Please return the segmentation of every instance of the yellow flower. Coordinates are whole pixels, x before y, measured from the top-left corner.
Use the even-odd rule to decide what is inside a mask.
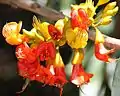
[[[73,29],[72,28],[68,28],[66,31],[66,38],[68,45],[72,47],[73,48],[77,49],[80,48],[84,48],[87,44],[88,38],[88,34],[86,30],[83,30],[77,27]]]
[[[2,33],[5,38],[6,38],[6,42],[12,45],[17,45],[22,43],[24,39],[24,36],[23,35],[19,33],[21,29],[22,25],[22,24],[21,20],[18,24],[15,22],[10,22],[4,25],[3,30],[2,28]]]

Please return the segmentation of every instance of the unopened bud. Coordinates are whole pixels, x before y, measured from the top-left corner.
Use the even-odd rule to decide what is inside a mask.
[[[105,8],[103,12],[105,12],[109,10],[112,10],[116,5],[116,1],[114,2],[112,2],[108,4]]]
[[[100,25],[109,25],[107,24],[111,23],[112,19],[111,20],[112,16],[108,16],[106,17],[105,17],[101,20]]]
[[[117,7],[119,6],[115,7],[113,10],[113,12],[112,16],[116,15],[116,13],[117,13],[119,8]]]
[[[113,8],[115,9],[109,10],[104,13],[103,14],[102,18],[106,17],[107,16],[114,16],[118,11],[118,5],[117,7]]]

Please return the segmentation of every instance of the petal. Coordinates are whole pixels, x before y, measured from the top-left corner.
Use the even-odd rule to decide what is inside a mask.
[[[20,34],[17,36],[15,35],[17,34],[10,34],[12,35],[8,35],[10,36],[6,38],[6,42],[10,44],[11,45],[18,45],[22,43],[24,39],[24,36]]]
[[[52,37],[49,35],[48,28],[49,23],[45,22],[41,23],[39,19],[38,20],[36,16],[34,16],[33,19],[33,27],[37,29],[38,30],[39,30],[38,34],[40,34],[47,40],[48,40]]]
[[[70,29],[69,28],[66,32],[66,40],[68,41],[68,45],[72,47],[72,48],[76,48],[76,49],[80,48],[84,48],[87,44],[88,37],[88,33],[84,30],[78,29],[80,28],[75,28],[74,30]]]
[[[73,66],[72,73],[71,78],[72,79],[70,79],[72,83],[78,86],[88,83],[90,80],[91,77],[92,79],[93,74],[87,73],[85,72],[82,66],[82,64],[76,64],[74,65]]]
[[[104,43],[104,38],[102,33],[96,28],[96,32],[95,43],[99,42],[100,43]]]
[[[63,33],[63,29],[65,25],[68,21],[68,18],[66,17],[63,19],[58,20],[55,24],[55,27],[62,33]]]
[[[82,49],[78,49],[74,50],[74,56],[73,54],[72,64],[81,64],[83,59],[84,59],[84,54]]]
[[[56,29],[54,25],[50,24],[48,27],[48,29],[49,33],[52,38],[52,39],[57,40],[61,39],[62,38],[62,34],[57,28]]]
[[[99,44],[95,44],[95,54],[96,58],[105,62],[110,62],[116,60],[111,58],[110,58],[109,54],[110,54],[114,52],[114,49],[108,50],[106,49],[102,43],[97,43]]]

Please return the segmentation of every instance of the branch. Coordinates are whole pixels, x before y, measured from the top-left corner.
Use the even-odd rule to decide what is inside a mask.
[[[51,20],[57,20],[61,18],[64,18],[64,15],[62,13],[58,12],[57,11],[50,8],[44,7],[34,1],[30,0],[0,0],[0,4],[6,4],[11,6],[15,8],[20,8],[25,10],[30,11],[37,14],[45,17]]]
[[[49,19],[53,20],[57,20],[61,18],[64,18],[64,15],[60,12],[58,12],[52,9],[45,7],[44,7],[39,4],[38,4],[35,2],[31,0],[0,0],[0,4],[6,4],[16,8],[20,8],[25,10],[30,11],[34,13],[38,13],[36,14],[41,15]],[[113,38],[108,36],[104,35],[105,39],[105,43],[104,43],[107,47],[111,48],[115,48],[116,50],[120,49],[120,39]],[[95,37],[95,32],[91,31],[89,33],[89,39],[94,41]]]

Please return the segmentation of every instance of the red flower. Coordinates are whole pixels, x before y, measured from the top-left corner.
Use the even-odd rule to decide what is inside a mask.
[[[62,88],[64,85],[65,84],[67,83],[65,72],[64,68],[64,64],[61,57],[59,52],[57,50],[56,55],[56,56],[54,60],[48,60],[47,63],[47,67],[50,71],[54,77],[54,86],[59,87],[57,88]]]
[[[55,57],[55,47],[53,43],[51,42],[43,42],[38,46],[37,55],[38,56],[40,57],[40,61],[48,60],[49,59],[54,59]]]
[[[21,44],[16,47],[16,57],[20,60],[25,60],[25,61],[30,63],[34,62],[37,58],[36,53],[37,55],[36,51],[37,53],[37,48],[33,47],[35,48],[31,48],[26,44],[28,43],[23,43],[25,44]]]
[[[67,82],[65,72],[64,67],[55,67],[54,70],[55,76],[54,74],[55,78],[55,83],[56,87],[61,88],[65,85],[64,84],[68,83]]]
[[[29,63],[24,60],[20,61],[18,61],[18,67],[19,75],[25,78],[27,78],[31,80],[35,80],[36,77],[36,73],[39,66],[39,63],[36,61],[32,63]]]
[[[82,64],[74,64],[73,67],[72,71],[71,82],[76,85],[79,86],[87,83],[91,80],[89,79],[92,78],[93,74],[87,73],[85,72],[82,66]]]
[[[62,38],[62,34],[54,25],[50,24],[48,27],[48,29],[49,33],[52,38],[52,39],[57,40],[61,39]]]
[[[114,52],[114,49],[108,50],[104,47],[103,42],[104,44],[104,37],[102,33],[96,28],[96,32],[95,45],[95,54],[96,58],[105,62],[110,62],[116,60],[112,58],[110,58],[109,54],[110,54]]]
[[[110,54],[114,52],[114,49],[108,50],[104,47],[103,43],[96,43],[95,46],[95,56],[98,57],[96,58],[105,62],[110,62],[114,60],[115,59],[110,58],[109,54]]]
[[[74,8],[71,12],[71,20],[72,28],[79,27],[79,28],[87,30],[88,28],[89,23],[89,19],[87,14],[84,9],[79,8],[78,10],[74,10]]]

